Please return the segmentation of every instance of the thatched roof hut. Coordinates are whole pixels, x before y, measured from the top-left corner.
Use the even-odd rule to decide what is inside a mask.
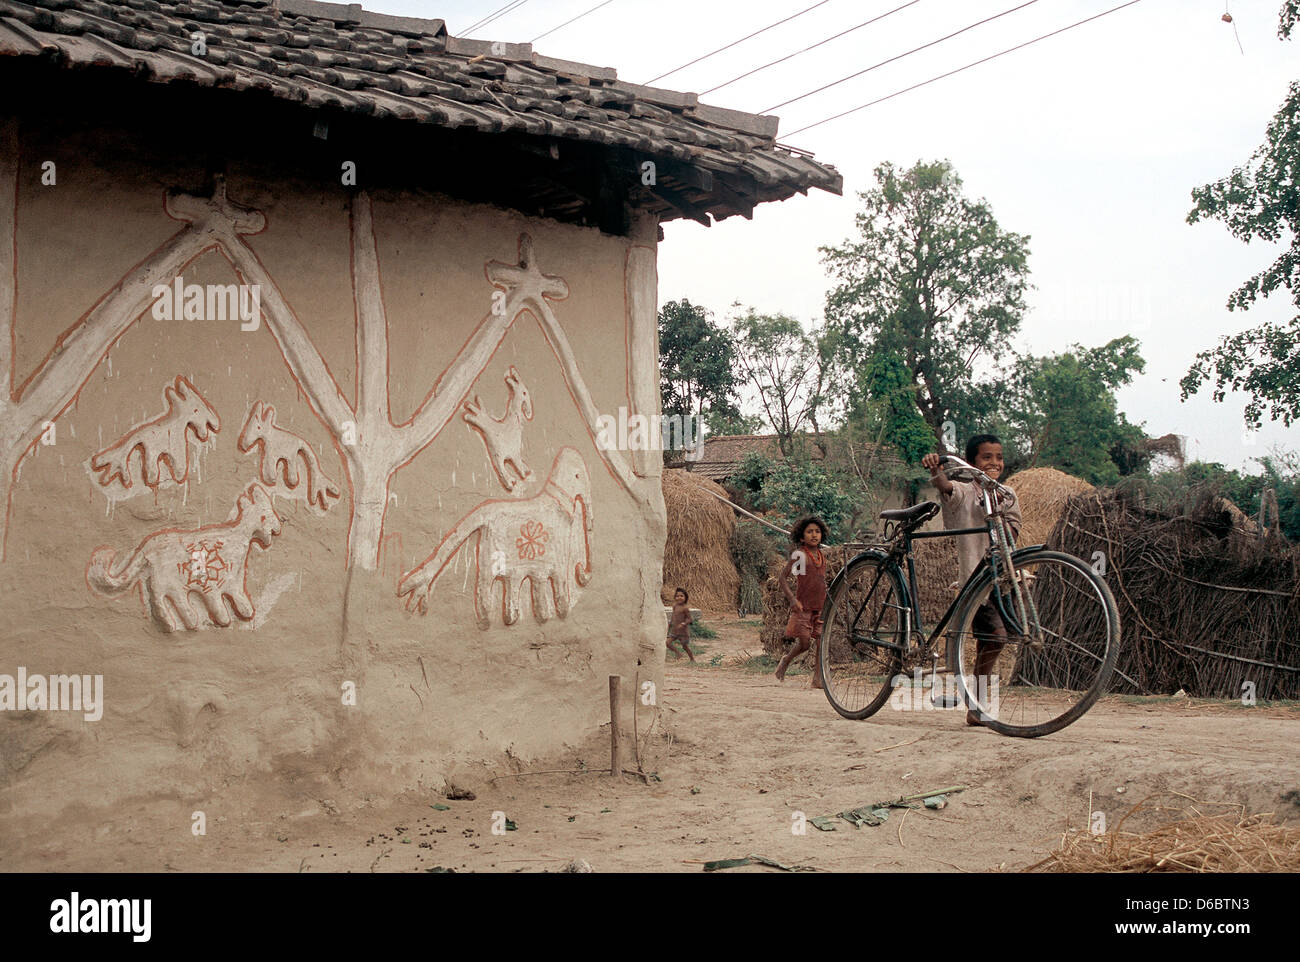
[[[705,609],[735,611],[741,578],[731,557],[730,544],[736,522],[732,509],[707,492],[726,498],[726,491],[717,483],[679,469],[668,469],[663,472],[662,484],[667,516],[667,537],[664,554],[663,571],[664,601],[670,604],[675,587],[686,588],[693,606]]]
[[[1118,605],[1123,632],[1113,689],[1168,694],[1181,689],[1194,696],[1238,698],[1250,693],[1257,699],[1300,698],[1300,549],[1279,536],[1261,536],[1256,525],[1226,509],[1224,499],[1208,495],[1189,509],[1158,506],[1138,490],[1125,489],[1072,498],[1049,541],[1085,560],[1104,555],[1106,578]]]

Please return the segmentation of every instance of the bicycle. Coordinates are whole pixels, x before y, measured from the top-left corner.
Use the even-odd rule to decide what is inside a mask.
[[[916,531],[941,510],[934,501],[879,513],[885,523],[881,540],[855,555],[833,579],[825,602],[817,670],[828,700],[840,715],[857,721],[875,714],[907,680],[902,669],[933,660],[932,693],[938,689],[937,640],[951,622],[946,642],[947,670],[956,669],[957,705],[965,703],[987,728],[1008,736],[1037,737],[1058,731],[1082,717],[1104,691],[1114,668],[1120,636],[1119,614],[1109,588],[1094,568],[1076,556],[1037,545],[1017,549],[997,495],[1011,491],[960,458],[946,455],[940,463],[955,465],[950,480],[973,480],[981,487],[985,526],[929,532]],[[912,541],[984,533],[991,547],[927,637],[922,621]],[[991,604],[1006,626],[1006,638],[989,678],[976,679],[972,673],[980,644],[988,645],[991,634],[975,635],[976,612]]]

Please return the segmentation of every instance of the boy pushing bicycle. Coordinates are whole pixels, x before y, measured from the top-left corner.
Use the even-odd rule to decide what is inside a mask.
[[[985,523],[981,487],[976,481],[954,483],[947,478],[941,466],[941,456],[932,452],[922,459],[922,466],[930,470],[932,483],[940,493],[944,527],[950,529],[979,527]],[[1006,627],[994,604],[990,601],[979,608],[972,623],[977,649],[975,664],[976,683],[991,684],[994,667],[1007,639]],[[995,435],[978,433],[966,443],[965,461],[997,481],[1004,469],[1002,444]],[[989,550],[988,538],[976,534],[965,534],[956,537],[959,566],[959,583],[964,584]],[[1019,538],[1022,516],[1018,499],[1012,491],[1005,489],[994,496],[1015,539]],[[981,724],[979,714],[969,709],[965,721],[973,727]]]

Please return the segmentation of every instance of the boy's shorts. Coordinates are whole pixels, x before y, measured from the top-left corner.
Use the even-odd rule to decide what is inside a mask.
[[[995,605],[990,602],[983,605],[978,608],[972,620],[972,633],[979,644],[1000,646],[1007,640],[1005,626],[1003,621]]]
[[[786,625],[783,637],[804,640],[815,641],[820,639],[823,627],[820,611],[810,611],[806,610],[802,612],[792,611]]]

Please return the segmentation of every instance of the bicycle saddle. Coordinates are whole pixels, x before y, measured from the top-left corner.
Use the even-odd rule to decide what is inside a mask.
[[[908,508],[881,511],[879,516],[882,520],[898,522],[902,524],[921,524],[938,514],[941,507],[934,501],[925,501]]]

